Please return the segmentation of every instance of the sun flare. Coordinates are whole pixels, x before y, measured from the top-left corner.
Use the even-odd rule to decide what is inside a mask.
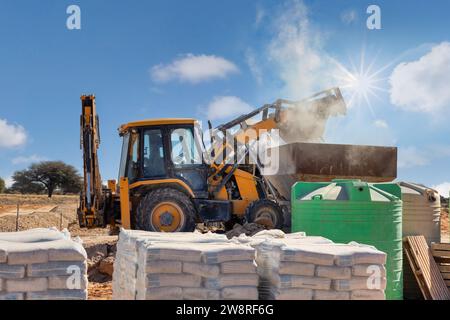
[[[339,83],[339,87],[345,92],[348,97],[347,102],[349,108],[358,107],[365,105],[368,107],[372,114],[374,114],[372,103],[372,98],[380,99],[379,93],[387,90],[381,87],[382,83],[386,78],[381,77],[381,73],[385,70],[387,66],[374,70],[375,59],[371,64],[365,64],[364,53],[362,51],[361,56],[360,64],[358,68],[351,62],[351,68],[348,68],[337,62],[339,73],[336,77]]]

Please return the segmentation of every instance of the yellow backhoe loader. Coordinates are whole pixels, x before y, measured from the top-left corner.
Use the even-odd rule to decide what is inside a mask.
[[[99,121],[96,111],[95,97],[91,95],[82,95],[81,134],[81,148],[83,152],[84,186],[80,196],[78,214],[80,227],[102,227],[120,225],[126,229],[137,229],[168,232],[193,231],[197,223],[220,224],[226,228],[232,227],[235,222],[252,221],[264,218],[273,228],[281,228],[288,222],[290,209],[288,196],[281,194],[262,173],[262,165],[252,151],[252,147],[261,137],[261,132],[268,133],[275,129],[285,130],[289,110],[305,104],[319,108],[324,112],[345,113],[345,104],[338,87],[320,93],[302,101],[296,102],[281,100],[266,105],[215,128],[208,121],[210,140],[207,148],[199,124],[195,119],[156,119],[131,122],[120,126],[119,133],[123,140],[118,184],[111,179],[106,187],[102,186],[97,153],[100,142]],[[396,166],[389,162],[374,164],[383,167],[377,177],[377,181],[390,181],[396,173]],[[380,148],[379,151],[396,160],[396,148]],[[333,178],[344,178],[352,173],[334,173]],[[331,176],[323,176],[323,168],[317,168],[316,176],[322,174],[325,181]],[[363,177],[365,171],[372,172],[372,167],[357,174]],[[333,167],[334,163],[330,162],[328,166]],[[278,159],[283,163],[287,159]]]

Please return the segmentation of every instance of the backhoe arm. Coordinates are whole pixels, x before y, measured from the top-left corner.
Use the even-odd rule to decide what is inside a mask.
[[[80,206],[78,211],[79,217],[79,221],[81,226],[91,227],[103,224],[104,194],[102,190],[102,182],[99,170],[97,151],[100,143],[99,124],[99,120],[96,113],[95,96],[91,95],[81,95],[82,111],[80,119],[80,145],[83,155],[83,184],[80,196]]]

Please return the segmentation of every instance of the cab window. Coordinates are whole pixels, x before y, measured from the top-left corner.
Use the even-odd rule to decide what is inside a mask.
[[[193,128],[178,128],[172,130],[170,135],[171,145],[171,157],[172,161],[175,166],[180,166],[197,164],[201,164],[202,160],[197,143],[194,138]]]
[[[128,157],[127,174],[128,179],[131,181],[135,180],[139,175],[139,136],[138,132],[132,132],[130,138],[130,145]]]
[[[164,160],[164,153],[162,131],[159,129],[144,130],[143,151],[143,160],[144,158],[143,169],[144,177],[148,178],[166,176],[166,170]]]

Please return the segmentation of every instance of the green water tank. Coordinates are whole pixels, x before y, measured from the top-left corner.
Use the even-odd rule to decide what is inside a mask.
[[[376,184],[371,184],[357,180],[335,180],[331,182],[297,182],[292,187],[291,194],[292,216],[292,232],[304,231],[308,235],[325,237],[337,243],[347,243],[353,241],[374,246],[379,250],[387,253],[387,261],[386,265],[387,279],[386,298],[390,300],[398,300],[403,298],[402,280],[402,204],[400,187],[396,184],[384,185],[383,189],[378,188]]]

